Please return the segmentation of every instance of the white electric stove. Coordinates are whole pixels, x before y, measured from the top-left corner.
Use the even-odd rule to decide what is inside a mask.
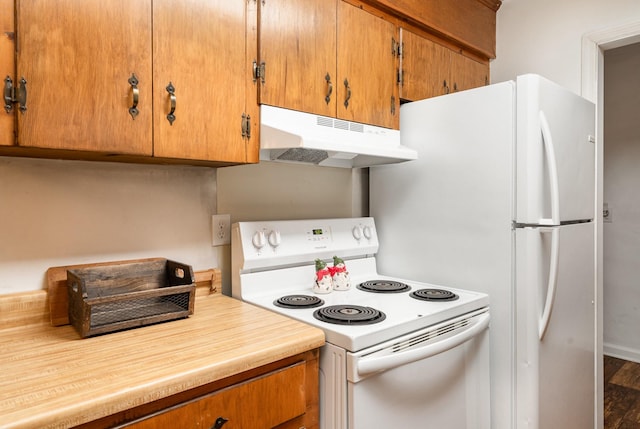
[[[321,350],[320,367],[321,377],[321,428],[328,429],[384,427],[387,420],[392,427],[420,427],[419,419],[429,418],[438,427],[488,429],[489,409],[489,374],[488,349],[489,299],[487,295],[448,286],[427,284],[378,274],[375,257],[379,246],[374,218],[348,218],[311,220],[244,222],[234,224],[232,230],[232,293],[234,297],[318,327],[325,332],[326,344]],[[351,281],[349,289],[320,294],[314,292],[315,260],[320,259],[332,267],[334,255],[344,260]],[[396,392],[391,399],[372,398],[371,390],[391,387],[375,385],[391,382],[394,389],[401,384],[412,393],[438,383],[437,397],[417,406],[414,399],[397,402],[403,395]],[[439,375],[432,374],[435,364]],[[415,372],[427,370],[423,376]],[[434,393],[422,392],[432,398]],[[397,414],[405,408],[403,417]]]

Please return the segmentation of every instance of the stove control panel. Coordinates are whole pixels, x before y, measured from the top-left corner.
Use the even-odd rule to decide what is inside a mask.
[[[274,267],[311,264],[316,259],[330,259],[335,255],[344,259],[374,255],[378,248],[378,243],[374,220],[370,217],[356,218],[304,220],[249,222],[239,222],[232,226],[232,257],[240,270],[249,271]]]

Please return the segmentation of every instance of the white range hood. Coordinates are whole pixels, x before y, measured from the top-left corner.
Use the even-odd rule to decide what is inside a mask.
[[[260,152],[260,160],[267,161],[292,162],[334,167],[357,168],[396,163],[417,159],[417,152],[400,144],[400,131],[374,126],[265,105],[261,105]]]

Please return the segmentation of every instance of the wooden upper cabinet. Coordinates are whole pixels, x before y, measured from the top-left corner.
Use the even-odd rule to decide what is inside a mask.
[[[88,157],[95,154],[134,155],[128,159],[146,161],[156,158],[229,164],[257,162],[258,146],[259,114],[247,51],[255,48],[255,26],[248,23],[250,6],[244,1],[207,0],[139,0],[134,2],[122,0],[32,0],[17,2],[17,80],[25,77],[27,92],[27,110],[17,113],[17,145],[24,147],[80,151]],[[255,136],[252,141],[246,136],[250,133]]]
[[[66,156],[104,159],[104,155],[123,155],[118,159],[222,165],[257,162],[259,150],[259,103],[388,128],[398,128],[400,99],[415,100],[488,83],[489,62],[495,51],[495,15],[501,0],[269,0],[265,1],[217,0],[32,0],[26,1],[0,0],[0,30],[0,72],[17,86],[26,81],[26,110],[14,105],[13,112],[0,116],[0,147],[6,152],[19,153],[9,146],[46,149],[22,151],[37,156]],[[417,32],[403,35],[405,56],[401,59],[395,46],[402,25]],[[401,88],[398,84],[399,67],[405,77]]]
[[[260,3],[258,67],[264,62],[264,77],[259,78],[259,103],[391,128],[397,127],[398,99],[395,76],[395,58],[392,52],[392,41],[397,31],[392,23],[345,2],[333,0],[271,0]],[[397,103],[393,114],[393,102]]]
[[[452,52],[451,59],[451,79],[454,85],[454,90],[459,91],[482,86],[489,84],[490,71],[489,62],[480,62],[465,56],[459,53]]]
[[[405,29],[401,29],[402,57],[401,61],[402,79],[400,95],[403,100],[413,101],[445,94],[450,72],[450,50],[445,47],[430,40],[415,34]]]
[[[336,70],[336,0],[270,0],[265,2],[259,2],[259,54],[256,63],[264,63],[264,78],[259,78],[260,84],[259,99],[260,103],[327,116],[335,116],[336,108],[335,92],[337,83]]]
[[[0,15],[0,78],[4,87],[4,80],[8,77],[15,82],[15,42],[14,37],[15,33],[14,10],[14,0],[0,0],[0,8],[3,12]],[[14,134],[15,108],[8,112],[3,108],[0,112],[0,146],[9,146],[14,144]]]
[[[496,13],[501,6],[502,0],[367,0],[367,2],[386,9],[390,9],[403,20],[409,20],[426,27],[450,40],[454,40],[484,57],[489,58],[495,58],[496,48]]]
[[[395,41],[399,40],[396,27],[393,23],[345,2],[339,2],[337,21],[338,46],[337,53],[338,76],[337,89],[337,118],[391,128],[398,128],[399,120],[399,99],[397,89],[397,67]]]
[[[154,156],[160,157],[239,162],[247,162],[247,148],[242,133],[242,117],[247,114],[247,90],[245,84],[250,72],[246,58],[246,7],[244,1],[214,0],[153,0],[153,105]]]
[[[413,101],[468,89],[485,85],[489,83],[489,63],[477,61],[451,49],[403,28],[401,30],[402,56],[401,60],[402,80],[400,91],[400,97],[406,101]]]
[[[16,2],[17,32],[17,79],[25,78],[27,90],[27,111],[17,113],[18,123],[18,144],[22,146],[129,154],[152,155],[152,121],[151,0],[130,1],[126,0],[33,0]],[[137,97],[137,114],[134,119],[130,113]],[[136,78],[137,84],[131,82],[132,75]]]

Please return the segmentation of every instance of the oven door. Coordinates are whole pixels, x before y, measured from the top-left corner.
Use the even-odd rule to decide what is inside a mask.
[[[482,309],[444,322],[357,353],[347,353],[347,412],[350,429],[392,428],[475,429],[489,429],[490,423],[489,337],[488,333],[489,309]]]

